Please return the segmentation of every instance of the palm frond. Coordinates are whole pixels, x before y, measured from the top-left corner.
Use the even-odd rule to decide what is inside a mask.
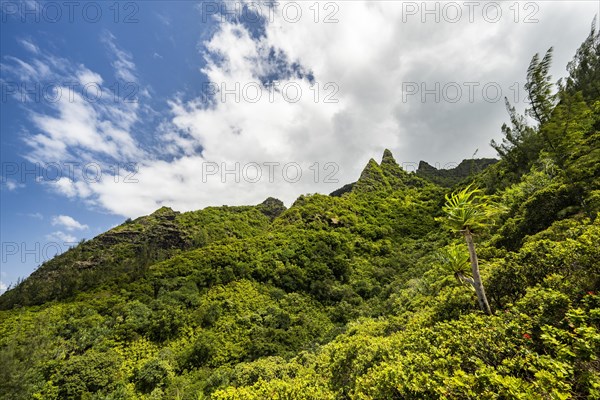
[[[438,251],[437,255],[438,263],[447,273],[451,274],[461,283],[469,282],[470,272],[470,264],[468,252],[465,245],[453,243]]]
[[[442,209],[446,216],[437,219],[441,222],[456,230],[462,231],[468,229],[473,231],[493,223],[494,217],[502,211],[502,210],[489,200],[479,188],[472,188],[472,184],[465,188],[445,196],[446,202]]]

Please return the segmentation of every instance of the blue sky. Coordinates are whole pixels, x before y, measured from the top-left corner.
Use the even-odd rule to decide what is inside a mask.
[[[74,241],[93,237],[126,219],[100,207],[68,198],[36,180],[36,176],[45,177],[47,182],[55,181],[58,176],[70,176],[69,162],[78,163],[78,158],[68,159],[29,160],[26,155],[32,150],[24,142],[24,137],[36,129],[28,116],[33,112],[51,112],[51,84],[70,82],[65,75],[29,80],[21,80],[6,68],[45,57],[60,57],[68,64],[89,66],[106,81],[103,96],[138,96],[142,85],[130,85],[116,74],[114,64],[116,57],[108,41],[134,57],[136,62],[135,74],[145,82],[152,82],[151,95],[144,99],[146,106],[155,108],[156,116],[149,113],[137,128],[140,132],[149,131],[165,108],[166,101],[178,91],[191,98],[199,95],[204,77],[199,71],[205,62],[198,51],[199,42],[215,27],[211,20],[198,24],[199,16],[196,3],[186,1],[172,2],[157,2],[142,6],[126,4],[109,9],[111,3],[98,3],[103,14],[96,23],[89,22],[97,19],[91,7],[85,15],[81,6],[73,10],[73,22],[69,21],[68,8],[61,7],[62,16],[58,19],[52,8],[44,11],[44,3],[11,2],[2,4],[1,46],[2,62],[1,154],[3,187],[1,192],[2,278],[3,286],[29,274],[34,267],[60,249],[65,249]],[[138,140],[151,146],[154,137],[140,133]],[[86,222],[72,225],[61,220],[60,216],[70,216],[72,220]],[[33,91],[33,98],[21,101],[27,90]],[[99,158],[91,162],[95,164],[106,160]],[[60,169],[51,163],[58,162]],[[118,87],[121,93],[113,92]],[[70,92],[62,91],[66,97]],[[95,97],[95,92],[88,96]]]
[[[2,90],[0,124],[1,149],[0,228],[2,247],[0,290],[31,273],[41,261],[85,237],[89,239],[129,218],[147,214],[164,204],[182,212],[212,205],[256,204],[272,194],[290,204],[300,193],[327,193],[355,179],[370,157],[378,158],[384,148],[390,148],[409,171],[422,159],[439,166],[451,166],[472,155],[494,156],[488,141],[500,137],[500,125],[507,119],[502,98],[507,95],[521,110],[525,104],[523,89],[525,71],[532,55],[555,46],[554,77],[564,76],[564,67],[588,32],[598,2],[524,2],[498,5],[498,10],[481,2],[472,12],[459,2],[457,9],[432,1],[425,10],[420,2],[282,2],[272,9],[264,2],[153,1],[133,2],[47,2],[30,1],[1,1],[0,65]]]

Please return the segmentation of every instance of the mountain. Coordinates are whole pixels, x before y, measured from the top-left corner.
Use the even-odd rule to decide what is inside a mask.
[[[506,140],[497,145],[501,160],[464,160],[451,174],[422,163],[417,173],[405,173],[386,149],[380,163],[370,159],[356,183],[328,195],[301,195],[288,209],[274,197],[254,206],[218,207],[183,213],[164,207],[147,216],[128,221],[44,263],[32,275],[0,296],[0,399],[389,399],[480,398],[567,399],[600,398],[600,217],[600,102],[593,77],[600,68],[600,37],[594,29],[569,66],[570,76],[551,96],[543,87],[549,80],[537,57],[532,58],[528,76],[531,98],[544,103],[547,113],[531,126],[509,106],[510,124],[502,128]],[[472,260],[464,242],[470,237],[492,313],[482,312],[471,284]],[[449,230],[446,225],[462,218],[472,221]]]
[[[159,261],[167,259],[182,251],[205,246],[216,241],[254,236],[263,232],[268,228],[270,221],[284,211],[285,207],[280,200],[270,198],[258,206],[228,207],[210,207],[199,211],[180,213],[166,207],[160,208],[151,215],[128,221],[88,241],[83,242],[43,264],[23,282],[0,297],[0,309],[41,304],[53,300],[69,298],[78,292],[96,288],[102,285],[134,280],[144,275],[149,266]]]
[[[498,160],[489,158],[484,158],[482,159],[465,159],[460,164],[453,168],[447,169],[438,169],[430,165],[424,161],[420,161],[416,174],[437,184],[447,187],[451,187],[480,172],[499,161]]]
[[[420,161],[419,166],[416,173],[409,173],[403,170],[394,158],[390,150],[386,149],[383,154],[381,164],[377,164],[376,160],[371,159],[363,170],[358,182],[354,182],[346,185],[330,193],[330,196],[338,197],[353,190],[360,181],[360,186],[355,190],[362,191],[366,191],[380,189],[384,187],[390,188],[393,187],[397,188],[403,185],[418,186],[422,186],[425,180],[446,187],[451,187],[481,172],[491,165],[495,164],[499,160],[489,158],[479,159],[465,159],[456,167],[449,169],[437,169],[424,161]]]

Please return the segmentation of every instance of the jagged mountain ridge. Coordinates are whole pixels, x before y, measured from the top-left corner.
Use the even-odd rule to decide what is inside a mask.
[[[183,213],[175,211],[168,207],[162,207],[150,215],[127,221],[123,224],[93,238],[44,263],[14,290],[9,291],[0,297],[0,309],[44,303],[48,301],[68,298],[78,291],[93,289],[111,281],[117,281],[125,276],[134,279],[143,276],[147,268],[154,263],[167,259],[180,252],[202,247],[214,242],[235,238],[242,238],[262,234],[269,229],[270,222],[287,210],[279,199],[269,198],[257,206],[217,207],[208,207],[202,210]],[[356,195],[385,191],[389,192],[427,185],[427,181],[416,175],[402,170],[389,149],[384,149],[380,165],[372,158],[364,168],[357,182],[339,189],[332,196],[350,192]]]
[[[424,161],[420,161],[416,174],[437,184],[447,187],[451,187],[459,183],[469,177],[481,172],[488,167],[498,162],[498,159],[488,158],[483,158],[479,159],[465,159],[459,164],[456,167],[444,169],[439,169],[430,165]]]
[[[0,309],[21,305],[41,304],[49,300],[67,298],[78,290],[89,290],[107,281],[119,279],[124,271],[137,271],[133,274],[142,275],[145,268],[158,261],[167,259],[178,252],[201,247],[213,242],[230,238],[241,238],[264,232],[271,221],[287,209],[279,199],[269,198],[257,206],[219,207],[208,207],[202,210],[183,213],[175,211],[168,207],[162,207],[151,214],[125,223],[93,238],[44,263],[20,285],[17,291],[26,295],[18,304],[12,298],[16,294],[10,292],[0,297]],[[390,150],[385,148],[380,165],[373,158],[368,161],[357,182],[344,186],[330,195],[337,196],[350,192],[355,194],[399,190],[408,186],[422,186],[427,183],[419,177],[404,171],[396,161]],[[86,275],[94,276],[98,279],[86,278],[93,283],[82,287],[69,282]],[[244,229],[231,227],[243,219],[245,223]],[[465,168],[456,168],[462,172]]]
[[[380,189],[384,187],[390,188],[404,185],[419,186],[424,184],[423,179],[441,186],[447,187],[451,187],[481,172],[490,166],[498,162],[498,160],[492,158],[472,159],[464,159],[460,164],[455,167],[447,169],[437,169],[424,161],[420,161],[418,168],[413,174],[406,171],[397,163],[390,150],[385,149],[383,155],[380,165],[374,159],[370,159],[360,175],[359,181],[350,183],[330,193],[330,196],[337,197],[349,192],[353,191],[358,182],[361,182],[358,191],[367,191],[372,190],[376,187]]]

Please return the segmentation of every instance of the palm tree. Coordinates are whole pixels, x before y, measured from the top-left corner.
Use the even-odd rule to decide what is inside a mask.
[[[446,195],[446,202],[442,209],[446,216],[438,219],[456,231],[462,233],[468,247],[472,278],[465,281],[471,283],[476,292],[480,308],[484,312],[489,315],[492,314],[481,279],[476,251],[473,236],[474,231],[476,231],[491,224],[493,215],[499,210],[496,207],[492,206],[487,197],[483,195],[482,191],[478,189],[472,189],[470,184],[465,189],[455,192],[450,195]]]
[[[472,290],[474,290],[474,281],[470,274],[470,263],[468,254],[465,246],[453,243],[437,253],[437,258],[441,267],[447,272],[453,275],[459,283],[466,285]]]

